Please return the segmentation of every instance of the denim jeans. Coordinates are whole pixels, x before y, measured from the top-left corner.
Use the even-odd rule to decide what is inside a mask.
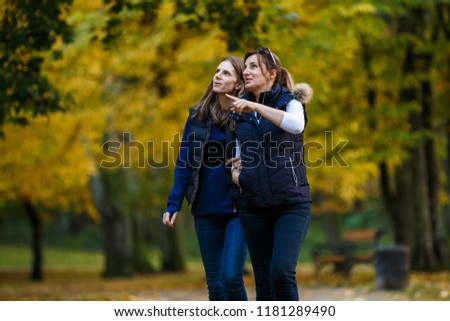
[[[241,209],[241,220],[255,276],[256,290],[256,299],[269,301],[274,300],[280,301],[299,300],[296,278],[296,270],[297,260],[310,223],[310,203],[301,203],[269,208],[251,209]]]
[[[209,300],[214,301],[232,300],[236,301],[240,300],[244,301],[248,299],[243,279],[243,272],[248,253],[243,234],[239,217],[237,216],[194,216],[195,227],[207,281]]]

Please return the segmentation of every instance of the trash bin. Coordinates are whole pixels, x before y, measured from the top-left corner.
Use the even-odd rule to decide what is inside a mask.
[[[376,273],[376,289],[397,290],[405,289],[408,286],[410,265],[409,260],[409,249],[405,246],[395,246],[391,247],[380,248],[375,251],[374,261]]]

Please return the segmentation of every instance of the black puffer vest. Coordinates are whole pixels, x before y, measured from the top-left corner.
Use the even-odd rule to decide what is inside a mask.
[[[258,114],[251,113],[231,114],[236,121],[236,135],[240,144],[241,151],[242,169],[239,178],[241,190],[241,203],[243,207],[250,208],[266,207],[289,204],[307,202],[311,201],[309,184],[306,174],[303,151],[303,134],[290,134]],[[275,85],[270,92],[260,93],[259,103],[285,111],[287,104],[295,97],[285,88]],[[255,102],[255,96],[249,92],[243,98]],[[305,122],[307,121],[305,110]]]
[[[189,163],[194,169],[190,178],[189,184],[186,190],[185,195],[186,199],[189,204],[193,203],[196,197],[199,185],[199,172],[203,164],[203,160],[205,145],[208,141],[210,136],[212,123],[210,119],[203,121],[196,117],[192,117],[196,112],[193,106],[189,111],[190,115],[190,131],[188,139],[189,141]],[[227,171],[227,179],[234,206],[234,211],[236,213],[239,205],[240,191],[238,186],[232,182],[231,171],[231,163]],[[232,158],[236,145],[236,137],[234,132],[229,129],[227,125],[226,134],[225,159],[229,159]]]

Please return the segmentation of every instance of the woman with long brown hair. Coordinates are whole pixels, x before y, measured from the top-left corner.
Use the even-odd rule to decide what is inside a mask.
[[[247,255],[247,250],[239,218],[239,187],[232,182],[230,167],[226,165],[228,159],[232,158],[234,152],[235,138],[229,117],[232,100],[225,94],[240,95],[244,92],[243,71],[243,59],[230,56],[222,60],[217,68],[214,76],[200,102],[190,109],[176,165],[174,183],[167,202],[167,209],[163,216],[163,224],[173,228],[184,197],[192,206],[191,213],[193,214],[196,233],[206,275],[208,290],[210,300],[248,300],[243,280],[243,271]]]

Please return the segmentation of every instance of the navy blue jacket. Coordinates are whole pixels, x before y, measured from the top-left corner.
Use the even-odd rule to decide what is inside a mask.
[[[309,185],[306,173],[303,151],[303,134],[290,134],[258,114],[251,113],[231,114],[236,121],[236,134],[241,150],[242,169],[239,178],[239,182],[241,189],[241,206],[248,208],[257,208],[307,202],[311,202]],[[259,103],[279,109],[285,110],[288,103],[294,98],[291,92],[287,89],[278,85],[274,85],[271,91],[260,94]],[[256,102],[255,96],[250,92],[241,98]],[[305,123],[307,119],[305,110]]]
[[[167,201],[167,212],[173,214],[181,209],[184,197],[192,207],[192,215],[236,215],[239,203],[239,188],[232,182],[230,168],[225,166],[226,159],[231,158],[233,154],[232,150],[235,145],[235,138],[229,130],[222,129],[208,121],[202,121],[189,117],[186,122],[178,156],[176,163],[174,183]],[[189,113],[193,115],[193,108]]]

